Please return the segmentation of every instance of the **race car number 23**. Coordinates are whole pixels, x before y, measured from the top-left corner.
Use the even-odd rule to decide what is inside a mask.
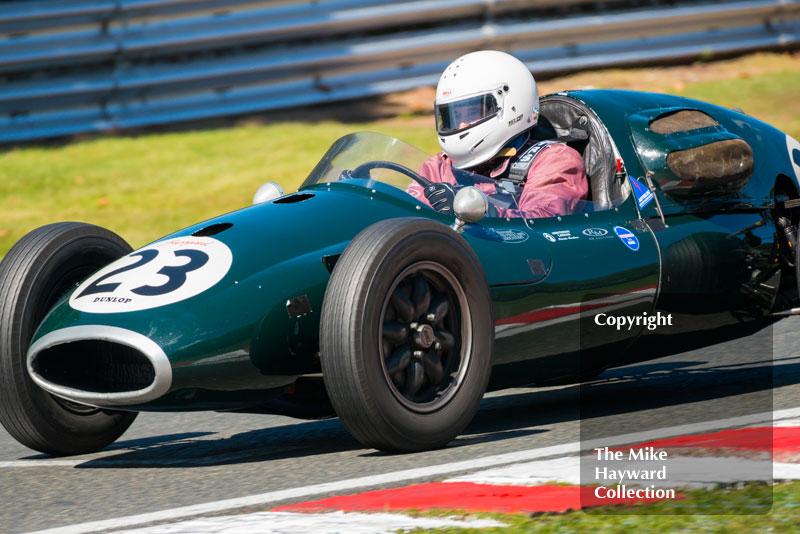
[[[76,289],[70,299],[71,308],[92,313],[114,313],[143,310],[171,304],[202,293],[216,284],[227,274],[232,263],[232,253],[226,245],[215,239],[207,237],[181,237],[155,243],[121,258],[89,278]]]

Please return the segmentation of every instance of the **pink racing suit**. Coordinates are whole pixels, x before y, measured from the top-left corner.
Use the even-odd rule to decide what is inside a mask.
[[[517,217],[532,218],[561,216],[573,213],[580,201],[586,200],[588,191],[588,182],[582,157],[577,151],[561,143],[556,143],[546,147],[537,155],[528,171],[527,178],[518,200],[518,209],[496,207],[498,217]],[[457,183],[448,158],[443,152],[429,158],[420,169],[420,174],[434,182]],[[496,183],[494,179],[476,175],[477,179],[474,185],[488,195],[496,193]],[[420,185],[414,182],[407,188],[407,192],[424,203],[430,205]]]

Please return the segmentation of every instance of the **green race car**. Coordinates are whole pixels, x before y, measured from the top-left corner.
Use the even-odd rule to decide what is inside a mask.
[[[500,183],[490,196],[465,186],[455,198],[455,217],[438,213],[414,196],[411,185],[428,183],[417,172],[428,155],[394,138],[371,133],[354,133],[336,141],[295,194],[283,195],[267,184],[253,206],[191,226],[133,252],[124,240],[103,228],[80,223],[56,223],[38,229],[19,240],[0,265],[0,422],[22,445],[57,456],[97,451],[119,438],[140,411],[206,410],[273,413],[309,418],[337,416],[364,445],[390,451],[414,451],[446,446],[470,423],[487,389],[587,381],[607,368],[747,334],[794,310],[798,298],[796,238],[800,209],[800,142],[743,113],[680,97],[623,91],[591,90],[543,96],[537,136],[567,143],[583,155],[590,183],[590,197],[571,215],[537,219],[492,217],[493,207],[515,207],[515,187]],[[672,315],[690,317],[677,331],[660,328]],[[459,171],[458,180],[470,184],[469,172]]]

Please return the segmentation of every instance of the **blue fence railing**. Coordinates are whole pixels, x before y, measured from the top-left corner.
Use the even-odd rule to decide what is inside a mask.
[[[653,1],[643,8],[637,0],[605,0],[602,5],[593,0],[332,0],[328,1],[184,0],[53,0],[0,3],[0,143],[265,111],[392,92],[435,83],[441,70],[456,55],[481,48],[508,50],[522,59],[536,74],[636,62],[657,61],[797,44],[800,40],[800,0],[724,0],[712,2]]]

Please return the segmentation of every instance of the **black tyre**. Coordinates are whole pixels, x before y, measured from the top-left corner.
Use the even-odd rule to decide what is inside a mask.
[[[320,340],[322,370],[326,388],[337,414],[351,433],[366,446],[388,451],[409,452],[443,447],[461,433],[476,413],[489,378],[494,334],[492,308],[486,279],[477,257],[463,238],[443,224],[424,219],[407,218],[386,220],[370,226],[354,238],[337,263],[327,289],[321,313]]]
[[[108,411],[70,402],[53,396],[38,387],[27,374],[26,354],[35,330],[56,301],[78,283],[102,267],[131,251],[131,247],[118,235],[99,227],[81,223],[66,222],[44,226],[29,233],[13,246],[0,264],[0,423],[19,442],[35,450],[54,455],[82,454],[99,450],[116,440],[132,423],[137,414],[133,412]]]

